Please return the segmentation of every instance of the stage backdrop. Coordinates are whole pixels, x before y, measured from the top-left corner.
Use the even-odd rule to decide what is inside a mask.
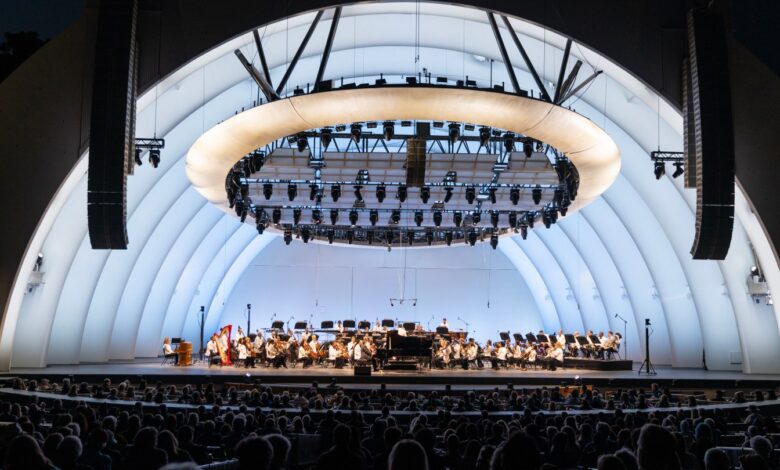
[[[492,250],[486,241],[474,247],[462,246],[448,248],[396,249],[389,252],[385,249],[327,246],[296,241],[287,247],[278,236],[250,265],[231,293],[221,293],[227,296],[219,324],[246,325],[246,304],[252,304],[252,330],[268,327],[274,314],[292,327],[295,321],[311,321],[317,328],[322,320],[350,319],[375,321],[387,318],[396,320],[421,322],[425,327],[435,328],[444,316],[448,319],[451,329],[466,329],[480,341],[498,337],[498,331],[525,332],[539,330],[543,325],[537,308],[526,285],[517,270],[500,250]]]

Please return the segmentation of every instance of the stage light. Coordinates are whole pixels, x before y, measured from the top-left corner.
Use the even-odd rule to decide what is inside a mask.
[[[434,238],[434,234],[433,232],[429,230],[430,231],[426,231],[425,237],[426,237],[427,244],[430,246],[432,245]]]
[[[297,208],[295,209],[293,209],[293,221],[296,226],[299,224],[301,217],[301,209]]]
[[[506,153],[512,152],[514,149],[514,134],[510,133],[505,133],[503,139],[503,143]]]
[[[532,199],[534,203],[538,205],[540,203],[542,196],[542,190],[537,184],[537,187],[532,189]]]
[[[361,125],[357,123],[353,123],[350,127],[350,132],[352,140],[357,144],[360,140],[362,132],[362,127]]]
[[[554,208],[550,209],[549,209],[551,221],[553,225],[554,224],[557,223],[558,215],[558,211]]]
[[[549,210],[544,210],[542,214],[542,220],[545,227],[545,228],[549,229],[552,223],[552,218]]]
[[[249,205],[248,203],[243,203],[241,206],[240,216],[240,220],[243,224],[244,223],[248,215],[248,209],[247,209]]]
[[[403,203],[407,198],[408,194],[408,190],[406,185],[399,185],[397,192],[397,196],[399,200]]]
[[[675,161],[673,164],[675,168],[675,170],[672,175],[673,178],[676,178],[683,174],[684,172],[683,162],[679,161]]]
[[[288,184],[287,195],[288,195],[289,201],[293,201],[297,195],[297,185],[295,184]]]
[[[490,128],[488,127],[480,127],[479,132],[480,146],[485,147],[489,146],[490,136]]]
[[[337,222],[339,217],[339,210],[337,209],[331,209],[330,212],[330,216],[331,224],[335,226]]]
[[[665,173],[665,163],[662,161],[655,161],[654,164],[654,173],[657,180],[661,180],[660,179]]]
[[[296,139],[297,149],[299,153],[300,153],[304,152],[308,145],[308,142],[306,137],[305,134],[301,133],[299,134],[298,134]]]
[[[446,245],[449,246],[451,246],[453,239],[453,232],[449,231],[445,232],[445,237],[444,237]]]
[[[327,237],[329,244],[333,244],[333,243],[335,236],[335,232],[333,229],[329,229],[328,231],[327,229]]]
[[[558,207],[562,206],[563,202],[563,190],[560,188],[558,188],[554,190],[554,194],[553,199],[555,203]]]
[[[135,151],[134,161],[137,166],[141,166],[143,163],[141,157],[143,150],[140,148],[136,148]]]
[[[270,183],[266,183],[264,184],[263,185],[263,195],[266,200],[268,200],[272,197],[273,191],[273,185]]]
[[[374,236],[374,231],[372,230],[368,230],[366,233],[366,238],[370,246],[371,245],[373,244]]]
[[[534,213],[526,213],[526,221],[529,228],[533,229],[534,227],[535,220],[536,214]]]
[[[310,201],[314,201],[318,196],[318,185],[313,183],[309,185],[310,189],[309,197]]]
[[[411,230],[407,232],[407,242],[409,246],[412,246],[415,240],[414,238],[415,234],[414,231]]]
[[[490,216],[491,225],[495,228],[497,228],[499,221],[499,212],[497,211],[491,211]]]
[[[351,225],[354,226],[356,225],[359,217],[358,212],[355,210],[350,210],[349,215],[349,220]]]
[[[379,216],[377,210],[370,210],[369,215],[369,220],[372,226],[374,226],[377,224]]]
[[[331,186],[331,194],[333,202],[337,202],[339,199],[341,195],[341,187],[339,184],[335,184]]]
[[[256,228],[259,235],[263,235],[265,227],[265,224],[261,222],[257,222],[256,224]]]
[[[314,209],[312,212],[312,219],[315,224],[321,224],[322,220],[322,213],[320,209]]]
[[[481,215],[480,211],[474,211],[472,214],[472,224],[474,225],[478,225],[481,221]]]
[[[450,123],[448,126],[448,134],[450,142],[454,144],[458,139],[460,135],[460,124],[458,123]]]
[[[467,241],[472,247],[475,245],[477,238],[477,234],[475,230],[471,230],[468,234]]]
[[[453,193],[453,188],[451,187],[445,187],[445,193],[444,202],[447,203],[451,200]]]
[[[399,210],[393,210],[391,213],[390,221],[394,224],[398,224],[399,223],[401,218],[401,214]]]
[[[153,148],[149,150],[149,155],[148,159],[154,168],[156,168],[159,166],[161,158],[160,157],[161,154],[159,149],[157,148]]]
[[[278,225],[281,219],[282,211],[278,208],[274,208],[272,212],[272,222],[276,225]]]
[[[493,233],[491,236],[490,242],[490,246],[495,250],[497,248],[498,244],[498,238],[499,238],[497,234]]]
[[[525,154],[526,158],[530,158],[532,155],[534,150],[532,141],[524,141],[523,144],[523,153]]]
[[[385,121],[383,124],[383,136],[385,141],[388,141],[392,139],[394,135],[394,127],[395,125],[393,121]]]
[[[476,197],[476,190],[475,186],[468,186],[466,189],[465,193],[465,197],[468,203],[469,204],[473,204]]]
[[[321,134],[320,138],[323,149],[327,149],[330,144],[332,140],[332,130],[329,128],[324,128],[321,130]]]
[[[508,219],[510,227],[512,228],[516,228],[518,219],[516,211],[510,211],[508,215]]]
[[[362,186],[358,185],[354,186],[354,194],[357,201],[363,201],[362,191],[361,193]]]
[[[353,244],[354,238],[354,230],[348,230],[346,233],[347,240],[349,245]]]
[[[386,242],[388,245],[393,243],[394,235],[393,231],[391,230],[389,230],[385,232],[385,238]]]
[[[302,240],[305,244],[308,243],[309,239],[310,239],[311,235],[310,229],[307,227],[303,227],[300,231],[300,235]]]
[[[286,245],[290,245],[290,244],[292,240],[292,231],[290,230],[285,230],[284,233],[283,239]]]
[[[444,123],[441,121],[433,121],[432,126],[435,128],[443,128]]]
[[[427,204],[429,199],[430,199],[430,187],[426,186],[421,187],[420,195],[421,199],[424,204]]]
[[[528,231],[528,225],[524,224],[521,224],[520,227],[520,234],[522,239],[525,240],[527,239]]]
[[[519,188],[515,187],[514,187],[510,189],[510,193],[509,196],[510,200],[513,205],[517,205],[519,201],[520,196],[520,192]]]
[[[383,185],[378,185],[376,189],[376,197],[379,203],[383,202],[386,196],[386,187]]]
[[[489,199],[492,204],[495,204],[497,200],[496,198],[496,194],[497,188],[493,187],[492,187],[488,189],[488,193]]]
[[[462,223],[463,217],[463,215],[461,211],[457,211],[453,213],[453,221],[456,227],[460,227]]]
[[[566,216],[566,215],[568,211],[568,206],[564,205],[559,208],[559,211],[562,216]]]
[[[437,210],[433,212],[433,218],[434,224],[437,228],[441,225],[442,219],[442,212],[438,210]]]
[[[421,226],[421,225],[423,221],[423,212],[421,211],[416,211],[414,214],[414,220],[416,224],[418,227]]]

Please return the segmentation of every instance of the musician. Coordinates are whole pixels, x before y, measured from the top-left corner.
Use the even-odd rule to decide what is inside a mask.
[[[596,344],[593,339],[594,334],[592,330],[587,330],[586,335],[585,334],[588,344],[587,343],[586,355],[589,357],[595,354],[597,350],[599,345]]]
[[[237,331],[234,338],[234,341],[238,344],[242,341],[245,336],[244,332],[241,326],[238,326]]]
[[[259,352],[261,351],[265,344],[265,340],[261,330],[258,329],[255,338],[253,346],[255,351]]]
[[[165,337],[163,341],[163,354],[165,358],[172,358],[175,366],[178,365],[178,353],[174,351],[171,345],[171,340],[169,337]]]
[[[494,354],[494,347],[491,340],[487,339],[485,346],[482,349],[482,361],[486,360],[491,362],[491,367],[494,368]]]
[[[514,345],[512,348],[511,360],[510,358],[509,363],[513,364],[517,366],[521,365],[524,349],[519,341],[516,340]]]
[[[398,325],[397,331],[399,336],[407,336],[407,332],[405,328],[404,327],[403,323],[399,322]]]
[[[561,343],[557,342],[555,344],[544,358],[544,362],[547,368],[552,371],[555,371],[558,366],[562,366],[564,361],[563,346]]]
[[[616,351],[616,337],[612,331],[608,331],[607,338],[603,340],[601,345],[602,351],[602,358],[611,358],[612,353]]]
[[[449,367],[451,353],[451,349],[448,342],[443,338],[439,340],[439,344],[435,354],[435,366],[438,368],[445,368]]]
[[[374,333],[385,333],[387,328],[382,326],[380,321],[377,319],[374,325],[373,330]]]
[[[557,334],[556,339],[556,341],[565,347],[567,343],[566,344],[566,339],[562,329],[560,329]]]
[[[336,327],[336,331],[343,334],[344,330],[344,328],[341,320],[338,320],[337,323]]]
[[[457,342],[453,343],[451,347],[451,358],[453,362],[457,363],[461,361],[462,357],[462,353],[464,352],[463,340],[461,337]]]
[[[229,347],[230,347],[228,339],[227,331],[223,330],[223,331],[219,339],[220,344],[224,351],[229,351]]]
[[[481,368],[477,361],[478,358],[479,348],[473,338],[470,338],[468,345],[466,349],[466,355],[465,360],[463,364],[463,369],[468,369],[469,363],[473,364],[476,368]]]
[[[446,318],[443,318],[441,324],[440,322],[439,327],[443,327],[449,329],[449,327],[448,322]]]
[[[328,361],[333,362],[335,367],[339,369],[343,368],[344,364],[344,361],[337,346],[337,342],[338,341],[334,340],[329,343],[328,350]]]
[[[493,361],[493,369],[497,369],[502,366],[505,367],[507,366],[507,358],[509,353],[508,349],[505,344],[502,342],[497,344],[498,346],[495,352],[495,361]]]
[[[297,351],[297,360],[302,363],[302,367],[305,368],[313,363],[312,352],[308,342],[304,338],[305,332],[302,336],[300,345]]]
[[[238,340],[238,359],[244,361],[245,368],[255,368],[255,365],[253,349],[253,345],[249,337],[243,336],[241,340]]]
[[[268,360],[270,360],[274,368],[282,367],[287,368],[286,359],[285,343],[274,335],[272,338],[273,340],[268,342],[266,349],[266,353]]]
[[[376,351],[376,346],[374,345],[372,337],[370,335],[366,334],[363,339],[361,346],[363,359],[367,361],[371,361],[374,366],[375,371],[377,369],[376,364],[373,364],[374,355]]]
[[[597,344],[593,343],[596,347],[597,358],[604,359],[604,352],[605,354],[604,343],[605,343],[607,339],[605,336],[603,331],[600,331],[597,336],[598,340]]]
[[[580,335],[578,331],[575,330],[573,334],[574,339],[574,343],[573,343],[569,345],[568,344],[571,355],[576,357],[581,349],[582,347],[579,342]]]
[[[206,356],[209,368],[215,362],[220,363],[221,361],[217,345],[218,341],[218,336],[215,332],[206,346],[205,355]]]
[[[309,346],[313,354],[315,354],[317,359],[314,360],[314,362],[318,362],[321,349],[322,348],[320,342],[319,344],[318,338],[316,334],[312,334],[311,336],[311,340],[309,342]]]
[[[537,349],[533,344],[529,342],[526,346],[521,356],[522,369],[526,370],[528,365],[531,365],[535,363],[537,358]]]

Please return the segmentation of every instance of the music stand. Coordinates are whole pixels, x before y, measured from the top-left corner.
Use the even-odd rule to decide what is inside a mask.
[[[590,339],[592,343],[596,346],[601,344],[601,342],[597,335],[590,335]]]
[[[415,329],[415,323],[413,322],[403,322],[403,326],[406,331],[407,329],[407,332],[414,331]]]
[[[508,341],[510,338],[510,334],[507,330],[507,332],[499,332],[500,339],[503,341]]]
[[[288,341],[290,337],[289,335],[285,334],[278,334],[278,338],[283,341]]]
[[[283,330],[284,326],[284,321],[273,321],[271,325],[271,329]]]
[[[171,338],[171,344],[179,344],[183,342],[182,338],[178,337],[174,337],[176,338]]]
[[[332,321],[322,321],[321,324],[321,329],[333,329],[334,327],[334,322]]]
[[[361,321],[359,322],[358,323],[358,329],[362,329],[361,330],[370,328],[371,327],[371,323],[368,321]]]
[[[586,337],[582,336],[577,336],[576,339],[579,345],[584,347],[589,345]]]
[[[343,320],[342,325],[344,329],[354,329],[355,327],[355,321],[353,320]]]
[[[442,326],[438,326],[436,329],[436,333],[441,336],[445,336],[449,334],[449,331],[447,327]]]
[[[294,329],[297,330],[305,330],[307,327],[307,322],[305,321],[299,321],[294,324]]]
[[[577,342],[573,334],[565,334],[565,340],[567,344],[577,344]]]
[[[535,343],[539,342],[534,334],[529,332],[525,336],[526,340],[530,343]]]
[[[519,333],[514,333],[513,336],[516,342],[519,343],[523,341],[523,336]]]
[[[394,320],[390,319],[383,319],[381,322],[382,327],[392,328],[396,325],[395,324]]]

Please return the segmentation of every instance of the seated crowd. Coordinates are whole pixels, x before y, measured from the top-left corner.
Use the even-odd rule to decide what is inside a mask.
[[[212,384],[179,387],[126,381],[114,386],[109,379],[94,385],[16,379],[0,392],[0,461],[5,469],[87,469],[192,468],[211,464],[223,468],[280,469],[284,468],[441,470],[480,469],[691,469],[774,469],[779,467],[774,448],[780,436],[776,419],[762,408],[777,406],[775,391],[692,393],[676,392],[653,385],[650,389],[610,390],[587,387],[498,388],[482,391],[391,391],[383,387],[346,390],[333,383],[325,387],[277,388],[255,383],[219,387]],[[745,404],[740,406],[700,406],[723,403]]]

